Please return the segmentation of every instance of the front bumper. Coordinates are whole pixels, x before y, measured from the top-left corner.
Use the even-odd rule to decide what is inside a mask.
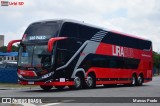
[[[22,81],[17,82],[22,85],[39,85],[52,86],[70,86],[74,85],[74,82],[72,81],[60,82],[56,81],[50,82],[36,82]]]

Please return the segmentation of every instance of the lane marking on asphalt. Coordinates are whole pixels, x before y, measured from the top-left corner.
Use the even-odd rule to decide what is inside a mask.
[[[59,103],[47,103],[49,104],[46,104],[42,105],[44,104],[38,106],[51,106],[61,104]],[[26,106],[36,106],[38,105],[27,103],[21,103],[21,105]],[[16,105],[16,104],[15,103],[15,105]]]
[[[21,105],[26,106],[38,106],[33,104],[28,103],[21,103]]]

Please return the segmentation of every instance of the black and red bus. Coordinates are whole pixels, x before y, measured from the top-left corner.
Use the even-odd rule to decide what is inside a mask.
[[[152,80],[152,69],[153,65],[152,56],[152,43],[151,41],[136,37],[98,27],[81,22],[70,20],[57,20],[36,22],[31,24],[26,30],[21,40],[14,40],[8,43],[8,51],[11,51],[12,43],[20,42],[19,54],[18,63],[18,76],[19,84],[28,85],[40,85],[41,88],[45,90],[50,90],[53,86],[59,89],[63,89],[66,85],[71,88],[79,89],[85,87],[89,88],[93,88],[97,85],[118,84],[126,84],[134,86],[137,85],[141,85]]]

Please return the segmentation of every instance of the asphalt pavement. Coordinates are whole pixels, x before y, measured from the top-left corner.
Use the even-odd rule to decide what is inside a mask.
[[[48,91],[44,91],[42,90],[38,87],[30,87],[14,88],[10,89],[10,87],[8,88],[3,88],[2,84],[1,86],[0,84],[0,97],[33,97],[37,98],[46,97],[53,97],[54,99],[49,98],[51,99],[51,100],[49,104],[37,104],[39,106],[53,106],[57,105],[62,106],[75,106],[73,105],[80,106],[82,105],[87,106],[95,106],[99,105],[106,106],[106,105],[111,106],[129,106],[127,105],[134,106],[140,106],[138,105],[145,106],[160,106],[160,104],[158,103],[116,103],[94,103],[94,100],[88,103],[83,103],[79,102],[75,104],[76,103],[67,103],[73,100],[74,102],[79,96],[83,101],[83,99],[87,99],[94,98],[96,100],[95,98],[103,99],[105,99],[101,97],[111,97],[114,99],[117,99],[112,97],[119,97],[124,101],[123,99],[126,99],[126,102],[128,97],[136,97],[134,98],[141,97],[148,97],[146,98],[155,97],[160,97],[160,76],[158,76],[153,78],[153,81],[146,83],[142,86],[130,87],[122,85],[105,87],[101,86],[97,86],[97,88],[93,89],[87,89],[75,90],[71,90],[67,87],[63,90],[58,90],[54,88],[52,90]],[[59,98],[57,97],[63,97],[67,98],[64,103],[64,101],[54,101],[55,98]],[[1,104],[0,106],[6,106],[6,104]],[[29,105],[35,106],[37,105],[35,104],[31,104]],[[24,104],[20,106],[25,106]],[[73,97],[74,98],[69,98],[71,97]],[[107,98],[110,99],[112,98]]]

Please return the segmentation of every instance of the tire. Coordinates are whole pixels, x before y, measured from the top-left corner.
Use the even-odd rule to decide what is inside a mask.
[[[95,88],[96,86],[96,80],[94,75],[92,74],[91,74],[87,76],[86,81],[85,83],[87,88]]]
[[[132,75],[132,77],[130,85],[132,86],[136,86],[137,84],[137,79],[136,75]]]
[[[57,88],[59,90],[64,90],[62,89],[66,86],[55,86],[55,88]]]
[[[137,84],[138,86],[142,86],[143,84],[143,79],[142,75],[140,75],[137,80]]]
[[[84,83],[84,79],[81,74],[77,74],[74,79],[74,86],[69,86],[70,89],[81,89]]]
[[[50,89],[54,86],[48,86],[40,85],[40,86],[43,90],[47,91],[52,90]]]

